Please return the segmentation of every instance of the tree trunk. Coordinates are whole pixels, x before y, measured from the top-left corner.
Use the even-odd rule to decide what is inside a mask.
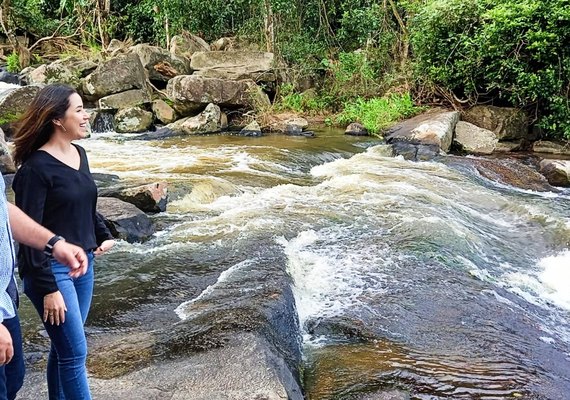
[[[407,28],[398,10],[394,0],[388,0],[390,4],[393,14],[397,21],[401,31],[401,36],[400,59],[400,66],[403,71],[406,65],[408,60],[409,46],[409,33]]]
[[[267,52],[274,52],[275,43],[274,22],[274,17],[271,5],[269,0],[264,0],[265,11],[264,20],[264,30],[266,45]]]
[[[30,51],[23,45],[17,40],[17,38],[11,29],[9,29],[9,19],[11,7],[10,0],[3,0],[0,9],[0,24],[5,34],[13,48],[14,53],[18,54],[19,65],[22,70],[30,65],[31,57]]]

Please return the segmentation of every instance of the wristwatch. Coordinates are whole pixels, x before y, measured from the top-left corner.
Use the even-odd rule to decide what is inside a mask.
[[[63,237],[58,235],[55,235],[51,238],[50,238],[45,247],[43,251],[48,257],[52,257],[53,255],[53,248],[56,243],[61,240],[64,241],[66,240]]]

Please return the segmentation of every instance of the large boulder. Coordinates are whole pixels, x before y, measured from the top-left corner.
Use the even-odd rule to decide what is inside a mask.
[[[130,54],[120,55],[100,64],[96,70],[85,78],[82,85],[84,95],[91,101],[95,101],[103,97],[133,89],[140,89],[147,90],[147,79],[146,72],[137,54],[132,53]]]
[[[178,57],[185,57],[191,59],[194,53],[206,51],[210,51],[210,45],[200,37],[186,32],[178,35],[173,36],[170,42],[170,53]]]
[[[448,152],[452,142],[453,134],[456,125],[459,119],[459,112],[434,109],[425,113],[407,120],[395,126],[388,131],[386,135],[386,141],[393,146],[396,153],[403,156],[407,159],[416,160],[427,160],[432,158],[442,152]]]
[[[561,160],[545,159],[540,162],[540,171],[547,179],[550,184],[554,186],[559,186],[570,187],[570,161],[566,160]]]
[[[0,127],[5,130],[7,137],[11,136],[11,123],[19,119],[26,110],[33,99],[39,91],[40,87],[36,85],[32,85],[20,87],[8,84],[3,84],[0,88]]]
[[[151,102],[151,96],[147,89],[135,89],[106,96],[98,100],[99,109],[104,110],[117,110],[132,107],[143,105]]]
[[[274,65],[274,54],[267,52],[239,51],[212,51],[208,52],[198,52],[193,55],[191,61],[191,66],[196,75],[213,78],[236,80],[249,79],[259,82],[271,82],[276,80],[275,76],[272,72]]]
[[[118,111],[114,118],[116,131],[120,133],[132,133],[148,131],[152,125],[154,118],[153,113],[138,107],[130,107]]]
[[[173,77],[179,75],[188,75],[192,73],[189,60],[172,54],[167,50],[159,47],[146,44],[139,44],[132,47],[128,50],[132,53],[137,54],[151,81],[161,81],[166,82]]]
[[[69,58],[58,60],[50,64],[40,66],[31,71],[27,75],[27,80],[29,84],[42,84],[63,83],[71,86],[80,91],[82,90],[82,79],[91,73],[97,68],[97,64],[91,61],[81,59],[77,57],[69,57]]]
[[[189,135],[213,133],[216,133],[221,131],[223,127],[222,114],[219,106],[211,103],[210,102],[203,112],[196,116],[184,118],[168,125],[167,128],[175,133]]]
[[[249,80],[237,81],[208,78],[192,75],[174,77],[168,82],[166,90],[167,95],[173,102],[173,107],[181,116],[188,116],[204,108],[207,104],[212,103],[225,107],[234,108],[260,109],[270,106],[270,102],[268,97],[255,82]]]
[[[498,140],[494,132],[483,128],[480,128],[470,123],[464,121],[460,121],[456,123],[455,132],[454,143],[464,151],[469,153],[482,154],[491,154],[495,150]]]
[[[154,234],[155,229],[149,217],[135,206],[118,199],[109,197],[98,197],[97,210],[104,218],[106,224],[115,238],[121,239],[131,243],[144,241]]]
[[[489,106],[484,106],[480,105],[471,108],[465,111],[462,115],[462,120],[469,122],[477,126],[494,132],[499,140],[505,140],[528,139],[529,131],[527,117],[524,112],[516,108]]]

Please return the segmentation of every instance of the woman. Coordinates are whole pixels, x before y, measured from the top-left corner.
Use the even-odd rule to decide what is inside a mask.
[[[49,399],[91,399],[85,364],[87,352],[84,324],[90,307],[93,288],[93,257],[102,254],[113,246],[112,236],[96,212],[97,190],[89,169],[85,150],[71,141],[87,136],[88,114],[84,111],[82,99],[72,88],[65,85],[53,84],[41,89],[21,119],[14,137],[14,161],[20,167],[13,181],[16,204],[31,217],[52,231],[63,236],[52,239],[43,253],[21,245],[18,256],[20,276],[23,280],[24,292],[29,298],[40,315],[51,341],[47,370]],[[50,247],[58,240],[66,240],[83,248],[87,254],[89,263],[86,273],[79,277],[69,276],[69,268],[50,257]]]

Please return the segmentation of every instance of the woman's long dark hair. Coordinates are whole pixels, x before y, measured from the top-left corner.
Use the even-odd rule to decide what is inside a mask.
[[[53,120],[63,119],[69,106],[69,97],[76,92],[72,87],[62,84],[51,84],[44,87],[39,91],[26,111],[17,123],[13,140],[15,148],[13,155],[14,162],[18,166],[25,162],[33,152],[37,150],[49,140],[54,131],[54,127]]]

